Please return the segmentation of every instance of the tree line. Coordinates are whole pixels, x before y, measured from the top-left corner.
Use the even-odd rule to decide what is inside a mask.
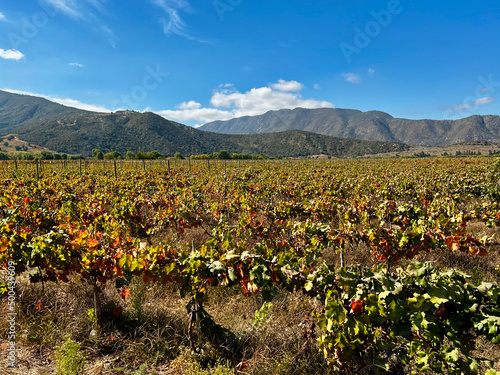
[[[133,160],[150,159],[161,159],[169,156],[163,155],[157,151],[145,152],[137,152],[127,151],[125,156],[116,151],[105,153],[98,149],[93,149],[92,154],[92,158],[99,160],[106,160],[129,159]],[[246,154],[230,153],[225,150],[221,150],[221,151],[208,154],[190,155],[189,158],[196,160],[218,159],[219,160],[228,160],[235,159],[233,160],[268,159],[271,157],[261,153],[257,155]],[[180,152],[176,152],[173,156],[174,159],[186,159],[187,156],[182,155]]]

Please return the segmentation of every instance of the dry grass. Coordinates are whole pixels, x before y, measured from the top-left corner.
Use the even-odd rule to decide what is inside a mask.
[[[20,140],[17,136],[9,135],[0,137],[0,148],[1,152],[10,152],[21,151],[22,148],[24,151],[31,152],[50,151],[49,149]]]
[[[85,374],[181,374],[194,375],[217,374],[223,375],[240,373],[256,375],[273,374],[329,374],[328,366],[314,339],[303,334],[312,324],[311,314],[322,309],[321,302],[298,293],[293,294],[277,288],[266,320],[258,328],[254,323],[255,312],[265,303],[259,295],[248,298],[242,296],[239,288],[211,287],[208,291],[208,302],[204,307],[221,328],[213,337],[205,338],[201,354],[191,355],[187,336],[188,318],[185,306],[189,299],[181,298],[177,285],[145,284],[139,279],[134,279],[131,285],[132,295],[127,301],[122,301],[111,283],[102,294],[102,335],[98,340],[90,337],[92,326],[87,316],[88,309],[93,307],[92,288],[75,277],[68,283],[48,283],[42,288],[42,284],[30,284],[27,276],[18,276],[19,311],[17,319],[18,368],[5,370],[5,374],[53,374],[57,369],[55,351],[67,334],[81,345],[81,353],[85,355]],[[492,236],[496,242],[488,248],[489,256],[480,258],[445,250],[432,252],[422,257],[421,261],[432,261],[444,269],[459,269],[471,275],[471,282],[477,284],[483,281],[500,281],[500,272],[496,269],[500,263],[499,228],[490,228],[479,222],[472,222],[468,228],[469,233],[477,237]],[[345,252],[346,265],[354,264],[371,265],[372,259],[366,246],[361,244]],[[500,352],[487,341],[477,340],[475,353],[488,358],[500,365]],[[199,228],[185,233],[183,240],[197,244],[206,241],[207,235],[203,229]],[[0,340],[0,368],[6,369],[6,340],[4,335]],[[339,255],[330,250],[324,252],[323,261],[340,265]],[[0,298],[0,314],[7,314],[6,298]],[[117,317],[112,314],[117,306],[123,306],[123,314]],[[7,324],[4,318],[0,322],[0,330],[6,332]],[[249,365],[243,372],[236,372],[237,365]],[[36,310],[36,302],[41,302],[44,308]]]
[[[141,281],[134,281],[131,287],[133,296],[126,302],[121,302],[114,288],[107,288],[101,297],[103,309],[102,336],[97,340],[89,336],[92,326],[87,317],[87,310],[92,307],[92,289],[75,279],[66,284],[47,283],[42,293],[41,285],[33,285],[25,278],[19,278],[19,303],[20,309],[17,321],[18,369],[8,369],[8,374],[52,374],[56,369],[55,348],[63,342],[64,336],[69,334],[73,340],[81,343],[81,351],[86,355],[85,374],[185,374],[234,373],[239,362],[249,363],[246,374],[283,374],[320,373],[326,365],[313,340],[302,338],[302,332],[309,326],[311,312],[319,308],[319,302],[301,296],[278,290],[265,322],[258,328],[254,326],[254,315],[263,302],[259,296],[248,298],[243,297],[237,288],[233,289],[214,287],[209,290],[209,302],[205,308],[223,328],[223,335],[204,341],[202,355],[189,355],[187,335],[188,317],[185,310],[186,298],[182,299],[175,285],[145,284]],[[119,317],[112,316],[112,310],[119,304],[123,305],[124,313]],[[134,308],[134,299],[142,299],[141,312]],[[6,369],[6,355],[0,359],[0,366]],[[46,308],[40,311],[35,308],[39,300]],[[6,304],[2,301],[0,313],[6,314]],[[6,339],[1,339],[0,348],[6,348]],[[308,348],[305,341],[311,344]]]
[[[472,152],[476,153],[479,152],[483,155],[489,155],[490,151],[494,153],[500,151],[500,145],[452,145],[444,147],[422,146],[412,146],[409,150],[396,152],[390,152],[381,154],[365,155],[371,157],[389,157],[400,156],[405,157],[412,156],[416,154],[423,153],[433,156],[440,156],[446,153],[454,157],[457,151],[462,153],[467,152]]]

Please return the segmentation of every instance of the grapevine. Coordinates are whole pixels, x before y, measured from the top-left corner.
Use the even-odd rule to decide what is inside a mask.
[[[469,352],[468,341],[481,336],[498,345],[500,341],[500,288],[497,283],[472,285],[465,274],[456,271],[439,270],[419,260],[430,252],[460,252],[472,257],[487,256],[489,251],[499,251],[494,238],[476,238],[469,230],[469,224],[479,222],[495,229],[500,223],[497,185],[493,183],[499,167],[488,159],[437,159],[433,162],[419,160],[337,161],[300,169],[254,165],[235,168],[222,167],[215,173],[194,163],[190,172],[180,169],[166,170],[159,165],[149,170],[135,170],[125,166],[116,175],[93,165],[86,174],[76,170],[61,170],[57,165],[44,167],[38,179],[29,171],[3,170],[0,199],[0,270],[16,264],[15,274],[28,274],[32,282],[70,282],[70,275],[77,276],[93,287],[96,322],[100,321],[100,291],[115,283],[123,299],[128,297],[130,277],[137,277],[148,283],[177,283],[182,296],[190,296],[186,308],[190,317],[189,336],[193,353],[201,349],[203,333],[216,325],[205,309],[208,288],[215,286],[238,287],[244,296],[260,295],[271,301],[276,287],[302,293],[321,302],[325,310],[316,312],[320,348],[333,368],[346,374],[362,370],[400,371],[413,361],[418,370],[454,374],[476,374],[482,365],[492,366]],[[346,254],[358,246],[364,246],[372,259],[372,267],[326,263],[329,254]],[[202,240],[189,240],[193,231],[203,232]]]

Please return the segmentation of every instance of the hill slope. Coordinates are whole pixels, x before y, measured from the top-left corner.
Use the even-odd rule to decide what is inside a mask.
[[[64,106],[50,101],[43,98],[26,95],[13,94],[5,91],[0,91],[0,135],[12,132],[16,129],[25,125],[37,123],[42,121],[55,120],[61,118],[81,115],[91,113],[86,111]]]
[[[346,138],[395,142],[417,145],[443,146],[474,141],[481,141],[500,142],[500,116],[473,116],[458,120],[411,120],[395,118],[386,113],[377,111],[362,112],[357,110],[324,108],[318,109],[309,109],[298,108],[291,110],[271,111],[259,116],[248,116],[225,121],[217,121],[205,124],[199,129],[207,131],[230,134],[250,134],[267,133],[291,130],[303,130],[325,135]]]
[[[271,134],[243,135],[228,135],[205,132],[171,121],[152,113],[140,113],[129,111],[123,111],[110,114],[91,114],[74,118],[62,119],[23,126],[16,131],[20,139],[60,152],[74,154],[79,153],[90,155],[93,148],[100,148],[103,152],[116,151],[123,153],[129,150],[134,151],[151,151],[156,150],[165,155],[173,155],[176,151],[186,155],[209,153],[224,150],[231,152],[257,154],[262,152],[274,157],[292,157],[325,154],[333,156],[358,156],[368,154],[407,150],[408,146],[401,144],[342,139],[300,131],[291,131]]]

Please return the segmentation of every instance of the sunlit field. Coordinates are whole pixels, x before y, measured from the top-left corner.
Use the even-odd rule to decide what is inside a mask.
[[[14,335],[0,337],[2,367],[14,374],[247,374],[500,374],[500,185],[500,162],[492,157],[440,158],[205,161],[199,160],[119,161],[12,161],[0,163],[0,243],[1,307],[3,331]],[[8,368],[10,348],[16,348],[17,368]]]

